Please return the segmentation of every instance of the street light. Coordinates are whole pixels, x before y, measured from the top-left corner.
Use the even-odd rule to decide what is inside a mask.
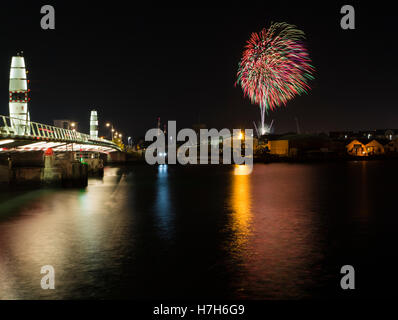
[[[110,136],[112,141],[113,139],[113,133],[115,130],[113,126],[114,125],[108,122],[106,123],[106,127],[111,129],[110,132]]]

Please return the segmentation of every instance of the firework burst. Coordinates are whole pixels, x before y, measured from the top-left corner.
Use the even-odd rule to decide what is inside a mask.
[[[303,31],[299,30],[293,25],[285,23],[272,23],[268,29],[264,29],[259,33],[253,33],[248,41],[239,64],[236,83],[241,85],[245,96],[248,96],[253,104],[259,104],[261,112],[261,132],[264,132],[264,123],[265,113],[276,108],[286,104],[290,99],[307,92],[310,88],[308,84],[309,80],[313,79],[312,75],[314,71],[308,52],[303,43],[305,36]]]

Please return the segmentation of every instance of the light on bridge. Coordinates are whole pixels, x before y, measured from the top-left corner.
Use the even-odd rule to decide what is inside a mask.
[[[8,140],[4,140],[0,141],[0,145],[6,144],[14,142],[14,140],[12,139],[6,139]]]

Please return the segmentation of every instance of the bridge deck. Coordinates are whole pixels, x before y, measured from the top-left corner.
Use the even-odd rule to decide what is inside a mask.
[[[105,152],[120,151],[120,147],[112,141],[99,138],[94,138],[89,135],[72,130],[65,129],[43,124],[9,117],[0,115],[0,152],[16,152],[38,150],[44,150],[50,147],[57,151],[72,150],[92,151]]]

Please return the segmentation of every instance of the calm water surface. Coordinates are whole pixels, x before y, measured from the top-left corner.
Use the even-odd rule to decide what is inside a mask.
[[[80,190],[64,190],[0,191],[0,299],[158,298],[228,298],[273,299],[364,297],[383,297],[397,284],[396,269],[396,251],[398,163],[394,161],[353,162],[318,164],[256,164],[252,175],[236,175],[233,167],[224,166],[188,167],[164,166],[133,166],[125,168],[106,168],[104,179],[90,179],[88,188]],[[348,294],[340,289],[340,267],[351,263],[356,269],[357,290]],[[56,275],[56,290],[42,290],[40,286],[40,270],[42,265],[53,265]]]

